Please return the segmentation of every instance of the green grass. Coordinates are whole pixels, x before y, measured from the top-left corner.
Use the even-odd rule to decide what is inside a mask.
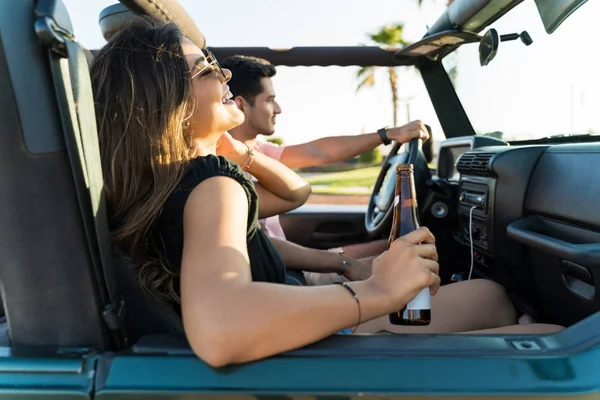
[[[369,167],[356,169],[348,171],[329,173],[325,173],[312,177],[306,179],[309,184],[313,187],[312,193],[319,194],[354,195],[367,195],[371,193],[372,187],[375,183],[381,169],[378,165],[377,167]],[[435,169],[437,165],[429,165],[429,167]]]
[[[354,195],[359,196],[370,195],[370,191],[366,190],[358,190],[351,187],[321,187],[317,186],[312,188],[312,194],[338,195],[345,195],[352,196]]]
[[[361,186],[368,187],[373,185],[380,171],[380,167],[368,167],[370,168],[365,168],[342,172],[328,173],[306,179],[312,185],[323,185],[339,187],[344,187]]]
[[[323,174],[306,179],[313,187],[313,193],[326,194],[346,194],[350,195],[359,194],[370,194],[369,188],[374,184],[380,171],[380,167],[371,167],[342,172],[330,173]],[[366,188],[361,190],[360,188]]]

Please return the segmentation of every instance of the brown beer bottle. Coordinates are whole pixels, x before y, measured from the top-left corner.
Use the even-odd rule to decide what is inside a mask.
[[[396,170],[396,182],[394,202],[393,220],[392,227],[388,242],[388,249],[395,240],[404,235],[419,228],[417,201],[414,181],[413,164],[399,164]],[[411,325],[416,326],[429,325],[431,321],[431,316],[430,295],[429,288],[425,288],[411,301],[402,309],[394,313],[389,314],[390,323],[396,325]]]

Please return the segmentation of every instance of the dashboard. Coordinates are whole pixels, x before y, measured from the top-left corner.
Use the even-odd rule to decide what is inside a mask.
[[[441,144],[438,156],[438,186],[443,188],[440,195],[431,202],[430,215],[440,223],[434,225],[441,233],[446,247],[459,270],[474,271],[474,276],[491,279],[510,289],[513,300],[520,310],[537,313],[536,318],[568,326],[600,311],[600,206],[593,199],[600,197],[600,185],[596,182],[600,169],[600,143],[540,144],[510,146],[493,138],[476,137],[450,138]],[[530,289],[535,287],[535,296]]]

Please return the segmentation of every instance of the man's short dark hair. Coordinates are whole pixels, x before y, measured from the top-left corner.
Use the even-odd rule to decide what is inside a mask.
[[[270,62],[262,58],[240,55],[234,55],[225,59],[220,63],[222,67],[231,70],[232,74],[232,78],[228,83],[230,90],[234,96],[242,96],[248,103],[253,104],[255,99],[263,90],[261,79],[265,77],[272,78],[276,73],[276,69]]]

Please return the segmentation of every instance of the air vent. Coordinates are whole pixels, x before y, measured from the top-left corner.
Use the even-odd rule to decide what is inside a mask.
[[[463,175],[490,176],[492,175],[489,165],[489,161],[494,154],[495,153],[479,152],[467,152],[462,154],[457,163],[457,170]]]

